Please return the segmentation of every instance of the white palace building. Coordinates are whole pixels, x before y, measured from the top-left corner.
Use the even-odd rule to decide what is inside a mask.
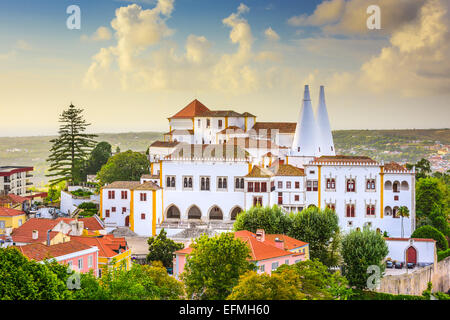
[[[338,214],[340,226],[343,231],[367,226],[396,238],[401,236],[402,220],[397,214],[398,207],[405,206],[410,210],[410,218],[403,218],[404,238],[409,238],[415,227],[415,173],[398,164],[378,162],[363,156],[346,156],[336,155],[325,101],[324,86],[320,87],[318,108],[314,114],[308,87],[306,85],[298,122],[257,122],[255,115],[228,110],[211,110],[196,99],[169,119],[170,131],[164,135],[164,141],[153,142],[149,149],[150,172],[142,177],[140,181],[117,181],[101,188],[100,205],[101,216],[110,228],[127,226],[140,236],[153,236],[161,226],[194,222],[211,226],[218,224],[231,226],[238,213],[255,205],[268,206],[279,205],[285,212],[298,211],[312,205],[322,208],[330,207]]]

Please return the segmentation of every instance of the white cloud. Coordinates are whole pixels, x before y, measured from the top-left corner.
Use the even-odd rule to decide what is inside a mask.
[[[274,41],[278,41],[280,38],[280,36],[270,27],[266,29],[264,33],[266,37],[266,39]]]
[[[84,41],[102,41],[109,40],[113,37],[112,36],[110,29],[106,27],[102,26],[100,26],[91,36],[83,35],[81,36],[81,40]]]

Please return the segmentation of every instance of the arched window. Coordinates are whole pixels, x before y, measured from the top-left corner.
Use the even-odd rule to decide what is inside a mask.
[[[241,212],[244,211],[239,207],[235,207],[232,211],[230,215],[230,219],[232,220],[236,220],[237,215]]]
[[[175,187],[175,177],[172,177],[171,180],[171,187]]]
[[[191,188],[192,188],[193,184],[192,178],[190,177],[188,181],[188,187]]]
[[[206,178],[206,190],[210,190],[210,179],[208,178]]]
[[[401,184],[401,190],[406,191],[410,190],[409,189],[409,185],[407,181],[403,181]]]
[[[166,182],[166,187],[170,187],[171,183],[170,177],[167,177]]]
[[[203,176],[201,179],[201,190],[205,190],[205,179]]]
[[[347,192],[355,192],[355,180],[353,179],[347,179]]]
[[[227,187],[227,178],[223,178],[223,188],[226,189]]]
[[[171,205],[167,210],[167,218],[170,219],[180,219],[180,210],[175,205]]]
[[[240,187],[240,180],[238,177],[235,181],[235,189],[239,189]]]
[[[188,212],[188,219],[200,219],[201,217],[201,213],[200,209],[196,206],[195,205],[191,207]]]
[[[241,178],[240,184],[240,188],[243,189],[244,189],[244,178]]]
[[[183,183],[184,188],[187,188],[188,186],[188,178],[185,177]]]
[[[219,178],[218,181],[218,188],[221,189],[223,188],[222,183],[222,178]]]

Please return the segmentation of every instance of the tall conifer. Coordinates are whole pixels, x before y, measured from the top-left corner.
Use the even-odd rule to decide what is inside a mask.
[[[73,182],[77,163],[86,160],[91,150],[95,145],[94,139],[97,135],[84,133],[86,129],[90,124],[85,121],[82,115],[83,109],[79,109],[71,104],[67,110],[64,110],[60,117],[59,121],[61,123],[59,130],[59,137],[49,141],[54,144],[50,150],[50,155],[47,160],[50,164],[48,177],[55,177],[49,181],[51,186],[63,181]]]

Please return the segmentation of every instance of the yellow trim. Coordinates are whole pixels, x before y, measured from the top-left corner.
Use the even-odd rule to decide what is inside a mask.
[[[163,196],[163,185],[162,168],[162,160],[160,160],[160,180],[161,194],[161,198],[162,212],[163,214],[161,223],[162,221],[163,223],[165,218],[164,213]]]
[[[156,190],[152,190],[152,236],[155,236],[156,234]]]
[[[318,207],[320,210],[321,206],[321,167],[319,164],[318,169]]]
[[[130,203],[130,219],[129,217],[130,230],[134,231],[134,190],[130,190],[131,194]]]
[[[252,163],[249,162],[248,165],[248,172],[249,174],[252,170]]]
[[[245,131],[247,131],[247,115],[245,118]]]
[[[269,168],[272,164],[272,157],[269,157]]]
[[[380,218],[383,218],[384,214],[384,167],[382,166],[379,168],[381,169],[380,176]]]
[[[103,216],[103,199],[102,201],[103,197],[103,188],[100,188],[100,217],[102,220]]]
[[[150,166],[150,172],[152,176],[153,174],[153,163],[151,163]]]
[[[288,156],[286,156],[286,166],[288,163]]]
[[[193,126],[193,130],[192,128],[194,134],[195,132],[195,120],[196,119],[192,118]]]
[[[228,117],[225,117],[225,130],[228,126]]]

